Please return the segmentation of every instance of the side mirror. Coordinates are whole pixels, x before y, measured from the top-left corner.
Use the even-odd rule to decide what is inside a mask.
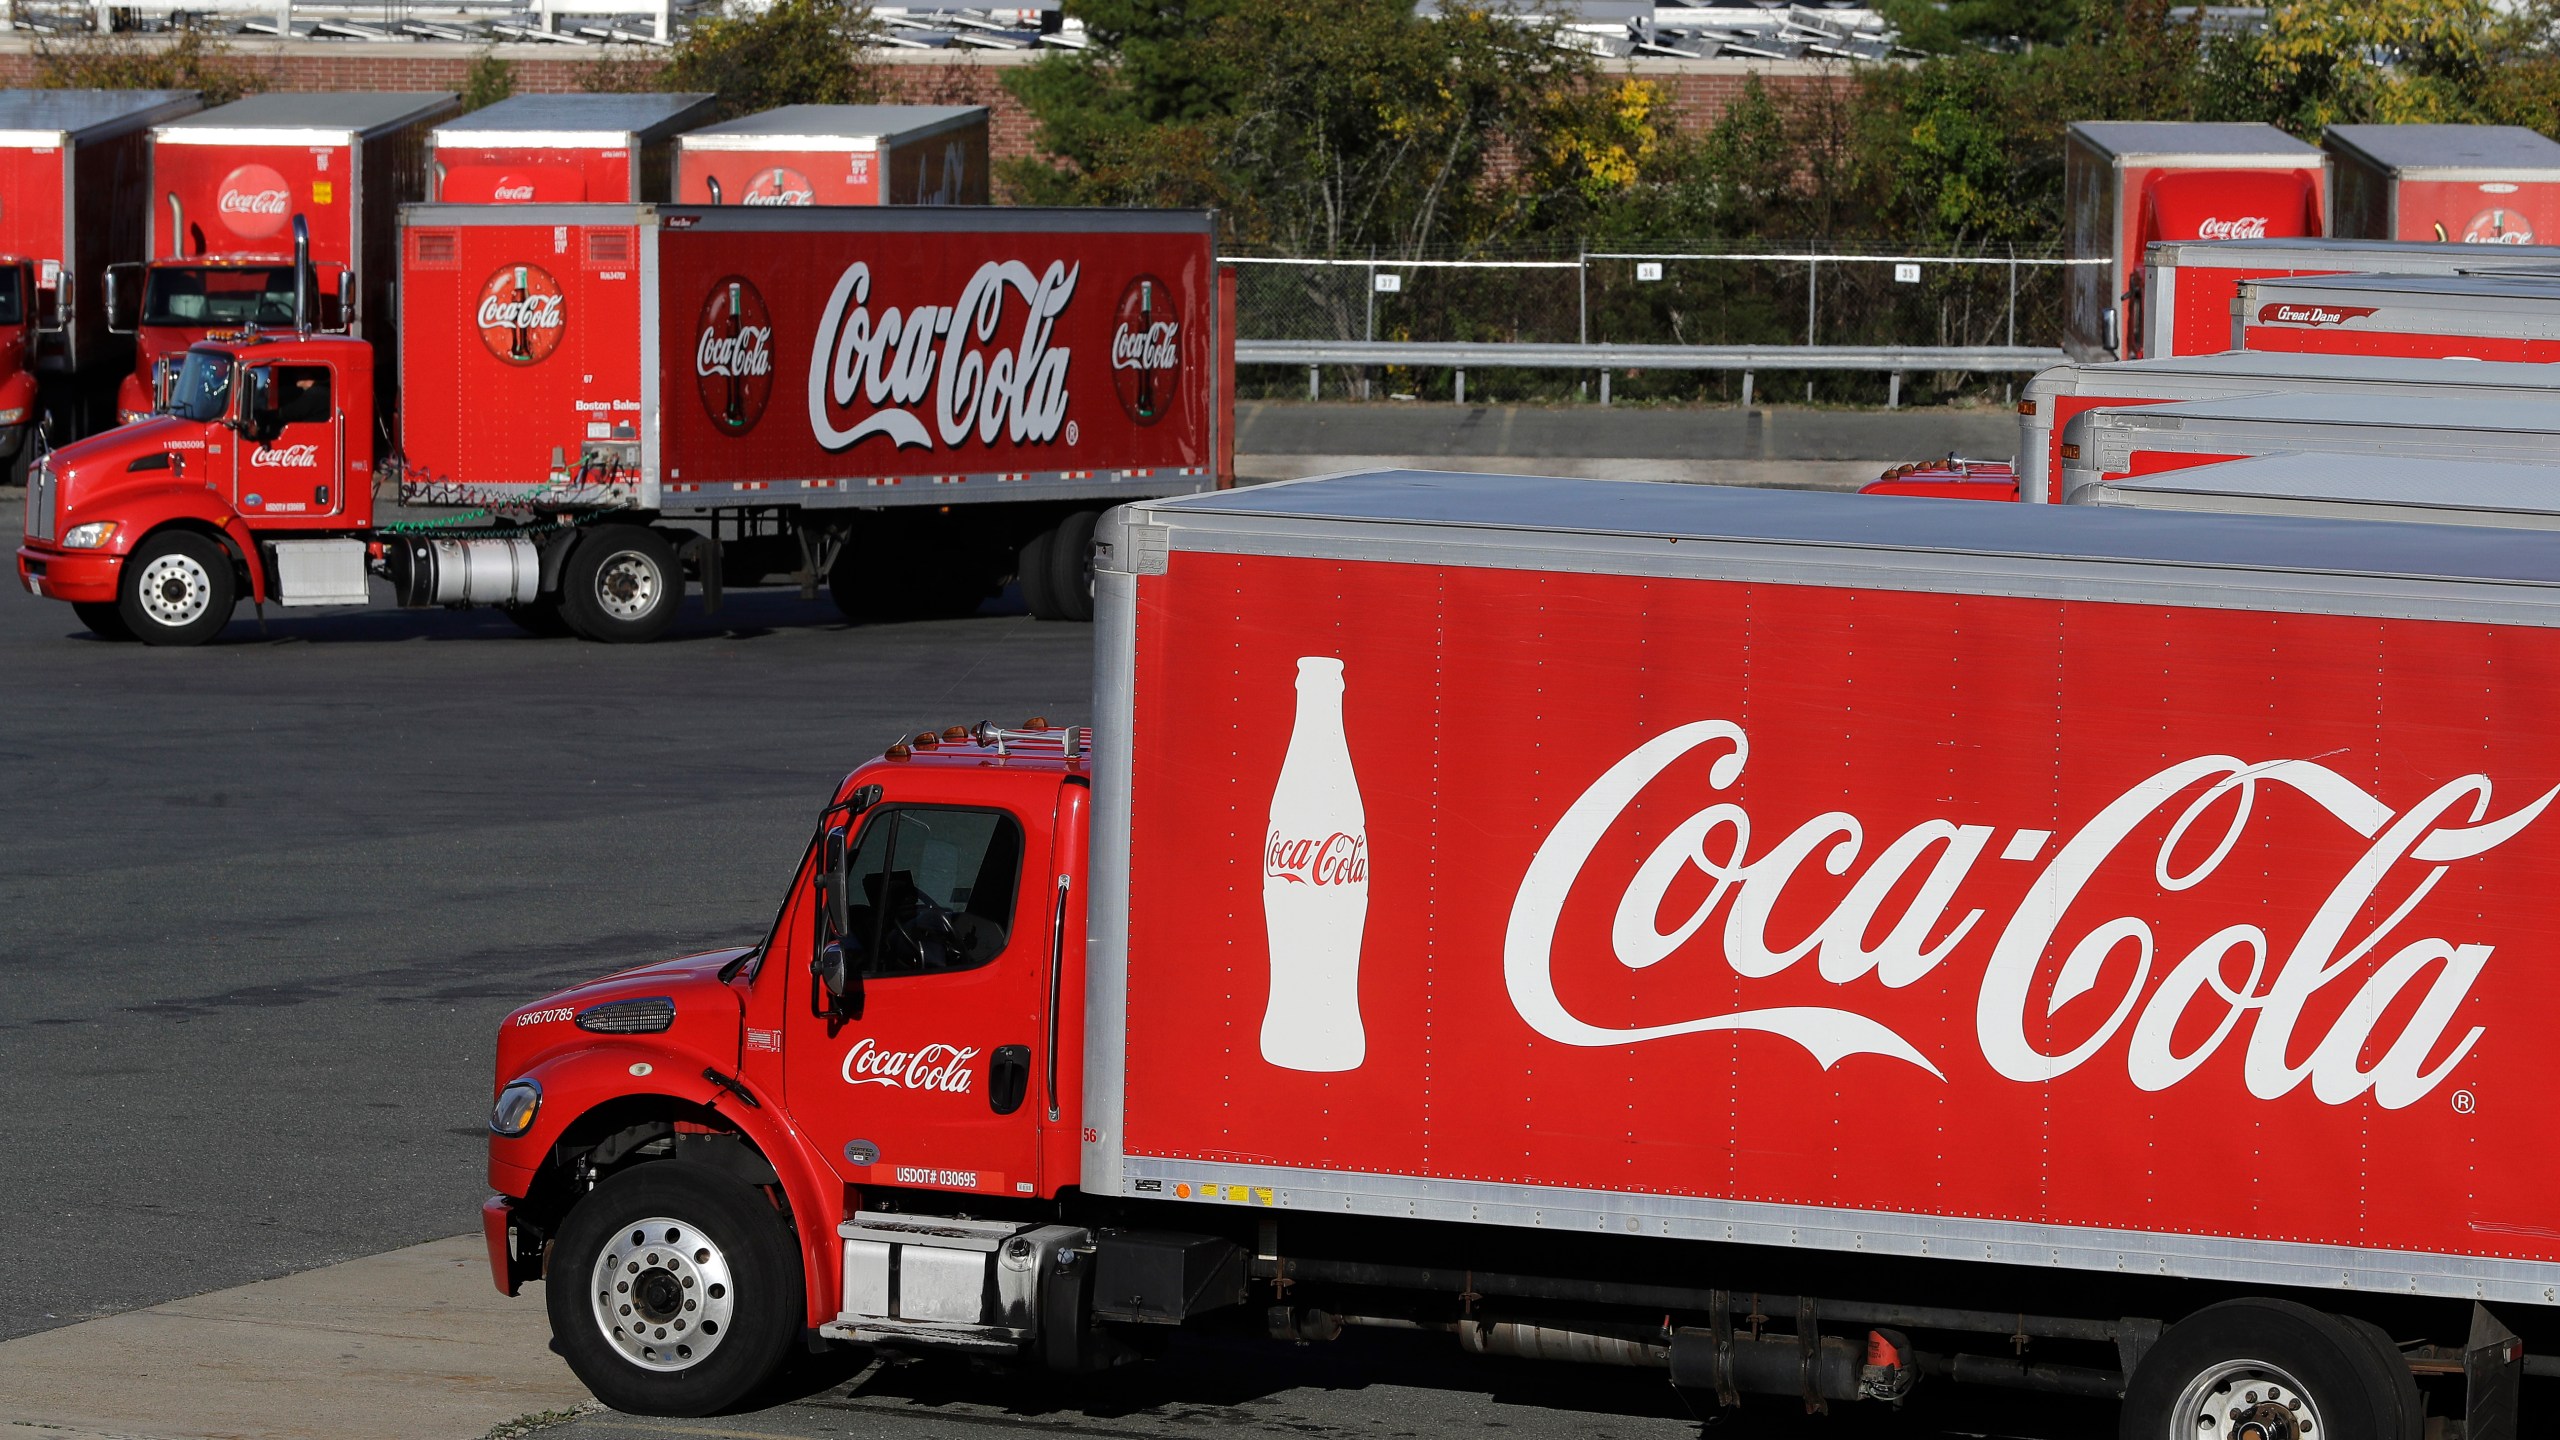
[[[822,847],[820,878],[820,889],[824,903],[826,928],[831,935],[842,937],[849,929],[849,902],[846,872],[847,856],[847,829],[841,825],[827,830]]]
[[[342,333],[352,333],[356,321],[354,284],[351,272],[342,270],[337,273],[334,294],[334,322],[324,327]]]
[[[154,413],[166,413],[171,409],[177,380],[178,366],[174,357],[162,356],[154,362],[153,375]]]
[[[829,825],[821,840],[817,878],[821,910],[810,968],[814,984],[811,999],[811,1010],[835,1023],[860,1015],[862,1004],[861,977],[854,957],[861,952],[849,935],[848,824]]]
[[[255,439],[269,438],[281,428],[276,424],[277,400],[274,390],[274,374],[270,367],[250,367],[242,372],[238,408],[233,422],[234,428]]]
[[[138,327],[138,316],[143,287],[142,265],[127,261],[109,266],[105,272],[106,320],[110,333],[124,335],[134,334]]]
[[[53,262],[46,262],[40,269],[35,296],[36,327],[41,331],[58,333],[69,326],[73,317],[72,271]]]

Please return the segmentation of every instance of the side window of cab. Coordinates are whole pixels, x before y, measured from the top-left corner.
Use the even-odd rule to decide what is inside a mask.
[[[847,955],[857,973],[874,979],[968,970],[992,961],[1003,952],[1012,926],[1025,844],[1019,822],[1002,810],[932,806],[892,806],[873,811],[866,819],[847,866]]]

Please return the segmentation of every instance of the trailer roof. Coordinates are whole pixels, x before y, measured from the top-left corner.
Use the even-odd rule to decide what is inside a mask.
[[[2560,469],[2527,464],[2359,455],[2283,453],[2192,467],[2081,488],[2072,499],[2089,505],[2229,514],[2308,515],[2435,524],[2560,529]]]
[[[1967,501],[1744,489],[1702,485],[1396,470],[1278,483],[1144,502],[1141,517],[1223,516],[1552,534],[1621,540],[1703,541],[2218,569],[2560,587],[2560,548],[2541,535],[2488,528],[2293,518],[2097,513],[2087,506],[1999,505]],[[2535,602],[2560,607],[2559,590]]]
[[[268,129],[338,130],[364,135],[442,114],[458,106],[458,96],[452,92],[289,92],[256,95],[163,124],[162,131]]]
[[[2319,162],[2325,155],[2317,148],[2269,124],[2254,122],[2074,122],[2068,129],[2102,152],[2121,159],[2182,155],[2281,156],[2307,164]]]
[[[2036,379],[2067,376],[2080,392],[2127,387],[2153,377],[2211,376],[2250,380],[2313,380],[2406,385],[2416,387],[2446,385],[2485,389],[2560,390],[2560,366],[2541,363],[2369,355],[2348,353],[2231,351],[2200,355],[2075,364],[2044,371]]]
[[[549,94],[514,96],[451,121],[433,131],[439,145],[502,143],[530,136],[645,135],[691,119],[708,119],[717,96],[710,93],[672,93],[668,94]]]
[[[2490,270],[2444,274],[2378,275],[2374,274],[2346,274],[2254,277],[2239,282],[2245,291],[2256,292],[2271,289],[2345,295],[2379,295],[2403,298],[2418,296],[2486,301],[2541,302],[2560,300],[2560,274],[2537,269],[2514,271]]]
[[[2381,394],[2348,391],[2278,392],[2099,409],[2085,413],[2145,429],[2174,430],[2221,422],[2261,422],[2393,430],[2449,430],[2560,435],[2560,395]]]
[[[52,90],[0,89],[0,131],[62,132],[74,135],[95,128],[121,129],[162,118],[174,118],[200,102],[195,91],[138,91],[75,89]]]
[[[2334,236],[2212,241],[2198,240],[2152,241],[2146,248],[2146,261],[2186,266],[2240,268],[2283,268],[2289,266],[2399,273],[2421,268],[2451,273],[2458,270],[2560,262],[2560,245],[2514,246],[2452,242],[2343,239]]]
[[[2433,171],[2496,171],[2509,177],[2538,175],[2560,179],[2560,143],[2526,127],[2455,124],[2359,124],[2329,126],[2325,137],[2338,149],[2349,151],[2401,175],[2419,175]]]
[[[687,132],[678,144],[695,148],[729,148],[782,146],[805,142],[815,148],[852,139],[890,141],[954,127],[986,116],[986,107],[906,105],[803,105],[785,106]]]

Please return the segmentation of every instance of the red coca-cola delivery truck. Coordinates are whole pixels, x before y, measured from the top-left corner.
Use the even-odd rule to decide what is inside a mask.
[[[2560,472],[2547,465],[2354,454],[2285,452],[2189,467],[2083,487],[2071,497],[2075,503],[2119,508],[2246,516],[2284,516],[2560,531]]]
[[[437,127],[427,137],[429,167],[426,200],[453,203],[659,203],[673,198],[673,157],[675,137],[714,118],[717,97],[706,93],[662,94],[553,94],[514,96]]]
[[[2546,363],[2560,358],[2560,275],[2501,271],[2466,275],[2351,275],[2249,280],[2240,284],[2231,319],[2235,347],[2253,351],[2334,353]]]
[[[2151,301],[2143,272],[2147,247],[2161,241],[2255,239],[2322,235],[2326,203],[2326,158],[2318,149],[2263,123],[2076,122],[2067,131],[2064,161],[2068,269],[2064,347],[2077,359],[2140,358]]]
[[[12,479],[22,481],[31,451],[26,440],[40,417],[50,415],[54,440],[72,439],[106,422],[114,384],[131,364],[131,345],[108,332],[102,286],[109,265],[140,258],[144,251],[144,217],[130,200],[144,186],[148,129],[201,108],[193,92],[68,90],[0,90],[0,457]]]
[[[988,112],[983,106],[792,105],[689,131],[677,139],[677,202],[686,204],[773,206],[914,204],[919,205],[987,204],[989,179]]]
[[[152,411],[155,369],[163,358],[175,362],[194,342],[248,325],[281,326],[292,320],[294,280],[291,221],[306,220],[318,279],[315,324],[376,343],[374,389],[387,397],[394,382],[389,345],[399,205],[424,197],[426,132],[460,108],[455,94],[428,93],[269,93],[160,124],[151,130],[147,260],[109,269],[110,324],[138,337],[137,365],[118,391],[119,418],[137,420]]]
[[[2560,142],[2521,126],[2441,124],[2356,124],[2328,126],[2322,141],[2334,165],[2334,233],[2342,237],[2497,245],[2529,245],[2560,232]]]
[[[890,207],[787,210],[535,205],[414,205],[403,247],[399,495],[411,504],[472,506],[493,518],[481,525],[378,525],[373,488],[374,358],[363,342],[292,327],[197,341],[169,375],[154,419],[56,452],[31,472],[22,584],[73,604],[95,633],[183,645],[217,634],[240,598],[289,606],[363,604],[372,573],[406,606],[495,604],[533,631],[629,642],[663,634],[692,579],[716,607],[725,575],[792,571],[811,599],[823,584],[846,615],[864,619],[972,612],[1010,576],[1041,618],[1091,619],[1090,544],[1100,509],[1121,500],[1206,489],[1232,475],[1232,317],[1214,265],[1210,216],[1195,212]]]
[[[2251,278],[2349,274],[2445,275],[2560,265],[2560,246],[2480,246],[2460,243],[2301,238],[2280,240],[2157,242],[2145,253],[2145,322],[2143,356],[2151,359],[2212,354],[2232,349],[2232,309],[2240,282]]]
[[[2059,478],[2064,500],[2089,485],[2215,462],[2285,452],[2376,455],[2421,460],[2466,460],[2547,465],[2560,427],[2560,397],[2375,395],[2342,392],[2263,395],[2084,411],[2064,425]]]
[[[2501,1321],[2545,1332],[2560,1280],[2544,1119],[2554,1001],[2538,959],[2555,914],[2560,749],[2535,700],[2559,675],[2560,562],[2540,537],[2486,530],[1919,504],[1704,487],[1393,472],[1123,506],[1101,532],[1094,727],[921,730],[846,775],[755,943],[624,972],[523,1005],[499,1029],[484,1227],[500,1289],[541,1281],[557,1347],[597,1396],[625,1410],[701,1412],[735,1401],[804,1336],[1075,1370],[1110,1363],[1189,1323],[1317,1342],[1363,1324],[1442,1333],[1476,1354],[1654,1367],[1702,1404],[1894,1402],[1927,1377],[2123,1399],[2127,1437],[2318,1439],[2512,1434],[2523,1343]],[[1456,757],[1499,735],[1500,777]]]

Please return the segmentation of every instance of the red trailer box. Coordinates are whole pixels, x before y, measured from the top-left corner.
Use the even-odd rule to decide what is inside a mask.
[[[2072,496],[2073,503],[2117,508],[2251,516],[2285,516],[2560,531],[2560,471],[2550,466],[2482,461],[2308,452],[2287,452],[2195,466],[2083,487]]]
[[[2251,279],[2240,284],[2233,314],[2234,348],[2263,352],[2356,354],[2545,363],[2560,358],[2560,275],[2508,271],[2448,276],[2345,276]]]
[[[120,266],[112,275],[116,324],[139,332],[137,365],[120,390],[118,410],[129,421],[151,411],[155,363],[182,353],[194,341],[248,324],[281,325],[292,320],[292,218],[307,220],[325,325],[375,342],[378,391],[388,394],[398,207],[425,194],[426,132],[460,108],[455,94],[427,93],[269,93],[156,126],[151,133],[148,259],[141,267]]]
[[[678,138],[676,200],[686,204],[771,206],[916,204],[925,205],[987,204],[989,179],[988,112],[984,107],[883,105],[791,105],[692,131]]]
[[[2076,359],[2140,358],[2148,306],[2142,269],[2147,246],[2159,241],[2252,239],[2321,235],[2324,231],[2327,160],[2318,149],[2265,124],[2162,122],[2077,122],[2067,130],[2064,174],[2069,271],[2064,346]]]
[[[25,472],[27,427],[43,412],[52,415],[55,440],[71,440],[105,422],[115,382],[130,364],[130,345],[109,334],[102,294],[108,266],[142,257],[145,218],[132,199],[144,189],[148,128],[201,108],[192,91],[0,90],[0,455],[16,478]]]
[[[2560,265],[2560,246],[2482,246],[2453,243],[2304,238],[2266,241],[2162,242],[2151,245],[2144,256],[2146,305],[2143,355],[2147,358],[2206,355],[2227,351],[2232,345],[2231,315],[2239,283],[2245,279],[2355,273],[2388,274],[2453,274]]]
[[[2236,351],[2165,359],[2061,365],[2046,370],[2030,381],[2020,404],[2021,432],[2018,464],[2022,499],[2059,501],[2063,432],[2074,416],[2094,408],[2302,393],[2338,393],[2382,399],[2560,398],[2560,370],[2535,364],[2459,362],[2347,354]]]
[[[2521,126],[2431,124],[2364,124],[2329,126],[2323,140],[2335,167],[2332,233],[2344,237],[2528,246],[2540,238],[2560,238],[2560,142]]]
[[[453,203],[644,203],[672,199],[674,137],[709,121],[717,111],[714,94],[677,94],[549,94],[512,97],[435,128],[428,136],[429,180],[426,200]]]
[[[1390,471],[1126,505],[1101,532],[1093,732],[959,726],[905,737],[843,778],[758,942],[603,978],[521,1006],[498,1029],[484,1229],[502,1290],[541,1274],[556,1346],[595,1394],[621,1409],[707,1413],[749,1392],[807,1337],[1078,1370],[1190,1323],[1302,1342],[1363,1324],[1445,1336],[1474,1354],[1654,1367],[1701,1404],[1900,1402],[1921,1375],[2124,1399],[2124,1437],[2415,1440],[2431,1400],[2476,1440],[2513,1435],[2520,1346],[2479,1303],[2545,1319],[2560,1288],[2547,1111],[2560,1002],[2543,957],[2560,912],[2560,744],[2544,698],[2560,685],[2560,555],[2541,537],[2488,530],[1880,502],[1697,486]]]
[[[2549,464],[2560,427],[2560,398],[2505,396],[2393,396],[2329,393],[2270,395],[2084,411],[2064,426],[2060,481],[2065,501],[2086,486],[2215,462],[2287,452]]]

